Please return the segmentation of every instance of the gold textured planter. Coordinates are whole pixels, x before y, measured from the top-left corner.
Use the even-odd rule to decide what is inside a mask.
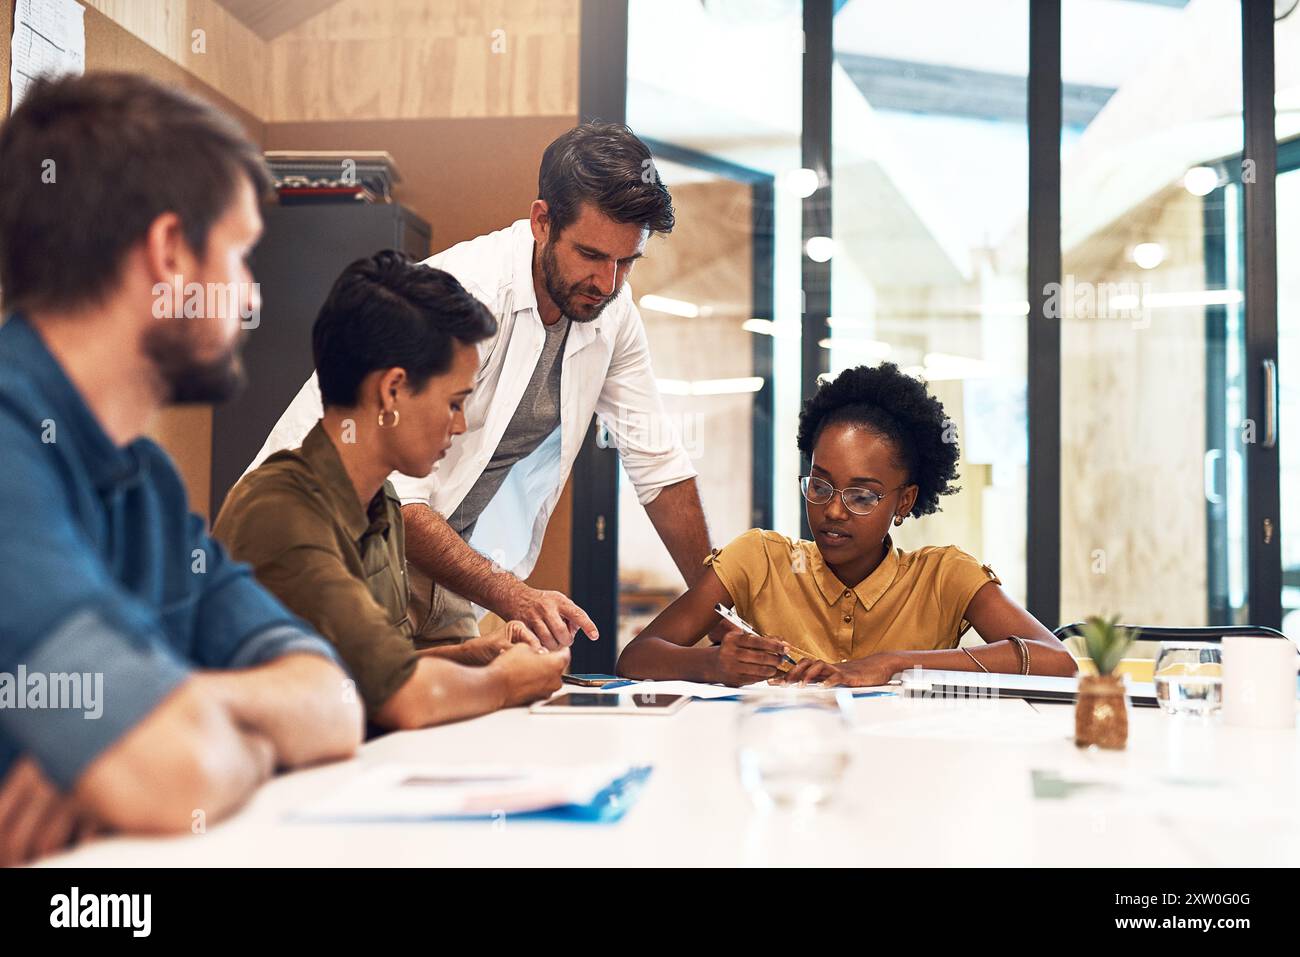
[[[1095,746],[1110,749],[1125,749],[1128,734],[1127,703],[1121,678],[1113,675],[1080,677],[1075,718],[1076,731],[1075,744],[1080,747]]]

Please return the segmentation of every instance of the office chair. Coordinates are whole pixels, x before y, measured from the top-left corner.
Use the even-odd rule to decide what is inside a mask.
[[[1264,637],[1287,638],[1281,631],[1265,626],[1245,625],[1226,625],[1183,627],[1123,625],[1119,627],[1134,628],[1138,633],[1136,641],[1195,641],[1220,642],[1223,637],[1237,635],[1250,635]],[[1060,626],[1054,630],[1055,636],[1063,642],[1068,638],[1082,635],[1083,621]]]
[[[1134,648],[1121,662],[1117,672],[1129,675],[1131,680],[1147,682],[1152,680],[1152,672],[1160,643],[1168,641],[1195,641],[1219,643],[1225,636],[1246,635],[1289,640],[1286,635],[1271,627],[1251,625],[1226,625],[1183,627],[1124,625],[1138,632]],[[1081,635],[1084,622],[1074,622],[1054,629],[1054,634],[1080,663],[1081,673],[1094,673],[1095,669],[1088,657]]]

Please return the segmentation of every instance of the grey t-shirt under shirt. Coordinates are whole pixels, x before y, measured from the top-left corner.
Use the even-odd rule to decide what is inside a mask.
[[[556,323],[545,327],[545,340],[542,352],[513,417],[485,469],[465,498],[447,519],[452,528],[467,541],[471,536],[477,519],[499,489],[514,464],[531,454],[559,425],[562,360],[570,319],[562,315]]]

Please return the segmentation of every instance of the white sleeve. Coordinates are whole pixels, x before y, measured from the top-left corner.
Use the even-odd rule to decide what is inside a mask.
[[[305,438],[323,414],[322,405],[316,374],[314,372],[281,416],[253,461],[245,470],[244,475],[259,466],[266,458],[278,451],[300,447]]]

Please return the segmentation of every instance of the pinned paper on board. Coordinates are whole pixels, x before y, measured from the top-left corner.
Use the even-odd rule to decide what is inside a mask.
[[[32,83],[39,77],[48,77],[83,74],[85,70],[85,41],[84,8],[74,0],[17,0],[14,15],[14,25],[11,43],[11,112],[18,107]]]

